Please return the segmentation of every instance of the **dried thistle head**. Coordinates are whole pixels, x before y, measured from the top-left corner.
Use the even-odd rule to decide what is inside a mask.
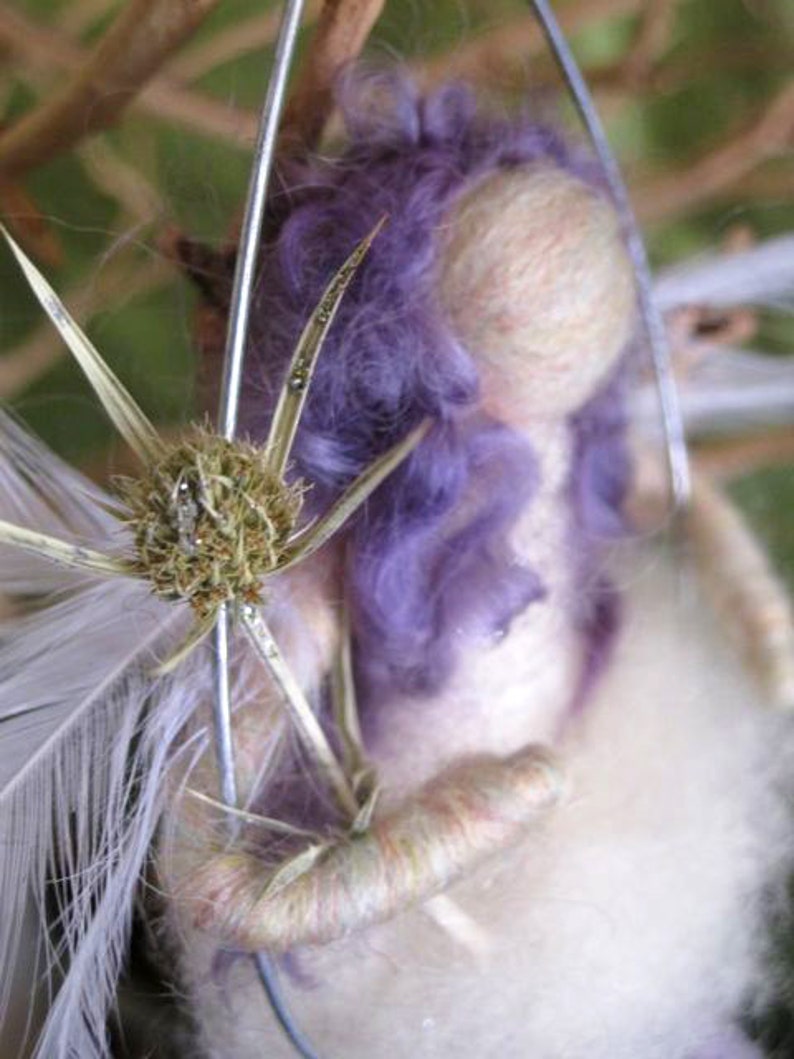
[[[188,436],[167,449],[136,478],[119,479],[116,490],[129,511],[128,521],[134,540],[133,572],[149,581],[155,593],[167,599],[188,601],[200,619],[210,617],[222,603],[233,602],[256,605],[262,602],[263,579],[277,570],[284,560],[301,511],[305,486],[303,482],[286,483],[272,468],[267,451],[241,440],[229,441],[206,428],[195,428]]]
[[[0,520],[0,541],[70,567],[106,577],[141,578],[162,598],[190,603],[196,619],[187,640],[158,671],[164,673],[183,661],[216,625],[222,607],[227,603],[284,696],[285,705],[303,741],[325,773],[344,810],[353,822],[362,815],[353,782],[348,779],[300,686],[291,673],[259,609],[268,576],[286,570],[313,553],[341,528],[373,491],[413,450],[430,428],[426,421],[373,462],[321,516],[305,525],[298,526],[306,485],[285,479],[290,455],[318,356],[341,299],[379,229],[380,223],[354,250],[330,282],[303,329],[283,383],[265,444],[261,448],[239,439],[232,440],[204,427],[195,427],[183,441],[170,445],[158,432],[77,325],[41,273],[0,226],[32,288],[88,378],[115,426],[141,460],[140,477],[120,481],[116,489],[123,506],[117,514],[132,533],[131,556],[122,558]]]
[[[156,594],[174,601],[188,601],[197,615],[199,632],[206,634],[220,606],[231,602],[238,611],[261,604],[265,578],[295,564],[319,548],[341,527],[385,477],[413,450],[429,428],[426,422],[371,464],[322,516],[306,526],[297,526],[306,485],[285,480],[290,454],[319,352],[345,291],[381,226],[382,221],[354,250],[330,282],[300,336],[279,397],[265,444],[259,447],[240,439],[231,440],[203,426],[194,427],[184,440],[172,445],[163,439],[75,322],[40,272],[0,225],[32,288],[88,378],[117,429],[139,457],[142,469],[138,479],[122,479],[116,487],[125,512],[119,516],[132,530],[133,556],[121,559],[0,522],[0,539],[61,563],[109,576],[139,577],[148,581]]]

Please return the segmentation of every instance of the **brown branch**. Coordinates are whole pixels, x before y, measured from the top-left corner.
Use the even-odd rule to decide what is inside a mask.
[[[774,165],[760,169],[740,179],[731,189],[735,197],[744,201],[751,199],[773,200],[780,199],[786,204],[790,203],[794,186],[794,164],[790,162],[780,165]]]
[[[52,71],[61,68],[71,71],[78,71],[85,60],[85,53],[79,48],[68,41],[64,36],[34,22],[7,6],[0,6],[0,44],[13,54],[34,66]]]
[[[794,85],[788,84],[752,124],[693,164],[685,168],[639,186],[634,196],[635,205],[641,218],[647,222],[658,221],[696,206],[708,200],[749,173],[764,161],[784,151],[794,143]]]
[[[112,148],[107,140],[94,140],[84,144],[78,149],[78,153],[91,180],[105,195],[116,200],[122,210],[132,221],[145,224],[168,213],[166,204],[159,192],[146,178],[143,174]]]
[[[63,248],[49,221],[38,207],[32,196],[22,185],[15,181],[0,180],[0,214],[4,217],[9,228],[21,244],[40,262],[50,267],[59,267],[63,260]]]
[[[82,66],[64,88],[27,115],[0,138],[0,172],[6,176],[16,176],[51,159],[72,147],[85,137],[112,124],[123,110],[174,50],[189,36],[216,5],[219,0],[131,0]]]
[[[525,67],[527,59],[545,52],[546,44],[535,20],[527,13],[489,30],[481,32],[449,53],[414,63],[412,68],[423,87],[430,87],[449,78],[500,85],[518,66]],[[641,6],[641,0],[578,0],[560,7],[558,16],[561,26],[566,33],[573,34],[596,21],[633,13]]]
[[[333,110],[333,90],[335,81],[340,71],[359,56],[384,6],[384,0],[325,0],[318,22],[295,85],[290,95],[282,123],[280,138],[280,151],[304,150],[316,145]]]
[[[72,35],[76,37],[81,35],[107,15],[114,6],[115,0],[71,0],[58,13],[57,17],[59,25]]]
[[[790,466],[794,459],[794,428],[787,427],[714,443],[701,443],[694,449],[694,458],[699,468],[720,480],[732,480],[768,468]]]
[[[154,78],[131,103],[131,109],[139,109],[160,120],[171,121],[204,136],[210,136],[236,147],[255,140],[258,121],[255,113],[229,106],[205,95],[185,89],[167,77],[161,75]],[[0,6],[0,44],[5,43],[37,73],[62,69],[75,72],[80,70],[87,60],[85,51],[58,34]]]
[[[209,72],[244,55],[269,46],[275,41],[281,18],[279,7],[236,22],[205,40],[188,47],[169,63],[169,77],[186,85],[197,80]],[[304,8],[303,21],[304,26],[315,22],[321,8],[321,0],[308,0]]]
[[[151,116],[178,124],[203,136],[209,136],[236,148],[252,146],[256,138],[258,126],[258,114],[253,110],[237,108],[218,101],[208,95],[183,89],[164,78],[157,78],[141,95],[138,101],[141,107]]]
[[[647,79],[668,44],[678,0],[646,0],[630,50],[622,65],[627,86],[640,84]]]
[[[715,74],[752,71],[762,68],[768,73],[777,71],[784,75],[792,66],[792,51],[783,43],[777,48],[768,43],[746,41],[741,44],[698,49],[696,55],[688,53],[655,65],[632,83],[627,78],[625,61],[586,67],[585,71],[590,88],[596,93],[603,92],[623,96],[635,102],[639,97],[673,93]]]

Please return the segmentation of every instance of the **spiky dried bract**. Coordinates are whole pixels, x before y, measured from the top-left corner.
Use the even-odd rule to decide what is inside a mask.
[[[135,543],[133,571],[148,580],[157,594],[169,600],[186,599],[201,619],[210,618],[222,603],[260,604],[264,579],[279,567],[300,514],[305,487],[304,482],[285,483],[269,468],[266,451],[242,440],[229,441],[204,428],[197,428],[187,437],[168,449],[163,458],[149,465],[138,479],[121,479],[116,486],[120,497],[130,510],[129,520]]]

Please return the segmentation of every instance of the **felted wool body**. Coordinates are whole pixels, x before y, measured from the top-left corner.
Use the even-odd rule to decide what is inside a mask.
[[[771,979],[768,937],[791,853],[785,787],[789,725],[768,710],[701,596],[695,571],[663,544],[615,543],[628,479],[621,402],[625,359],[635,320],[631,275],[614,213],[584,167],[554,134],[523,123],[480,123],[459,95],[423,102],[398,95],[400,119],[356,139],[342,162],[310,173],[284,204],[264,273],[260,360],[249,378],[248,426],[256,433],[281,356],[317,286],[328,280],[317,233],[344,231],[352,240],[387,208],[393,218],[350,291],[323,356],[297,449],[297,470],[313,480],[318,508],[403,430],[430,414],[435,430],[374,498],[346,538],[307,567],[279,581],[271,617],[308,695],[318,704],[338,641],[337,601],[345,595],[352,612],[356,673],[367,747],[384,788],[378,811],[387,812],[448,766],[482,752],[506,755],[537,741],[553,745],[569,772],[572,795],[512,847],[447,890],[381,924],[321,947],[297,946],[282,968],[296,1019],[323,1057],[530,1057],[534,1059],[743,1059],[756,1053],[738,1025],[744,1012],[764,1002]],[[227,1059],[293,1054],[270,1014],[249,959],[223,953],[222,939],[196,929],[188,897],[194,872],[217,847],[210,815],[187,799],[161,845],[160,867],[182,953],[180,970],[197,1022],[196,1051]],[[272,789],[289,749],[273,690],[249,668],[241,679],[250,701],[237,720],[241,786],[263,812],[279,806]],[[299,772],[307,826],[316,823],[316,779]],[[258,839],[265,884],[273,851]],[[211,767],[201,781],[213,793]]]
[[[615,557],[624,591],[624,622],[613,659],[581,719],[559,746],[570,770],[572,796],[519,847],[486,866],[447,894],[469,921],[461,932],[451,933],[429,905],[327,947],[296,952],[288,994],[295,1017],[325,1057],[520,1057],[524,1059],[745,1059],[756,1054],[736,1025],[747,1004],[761,1001],[771,980],[767,947],[769,920],[790,849],[790,821],[777,784],[789,762],[780,756],[787,723],[766,710],[696,589],[695,575],[663,550],[628,546]],[[218,942],[194,931],[187,936],[182,966],[207,1055],[234,1059],[293,1054],[269,1014],[249,961],[240,960],[217,982],[212,972]],[[409,786],[412,752],[407,746],[400,766],[389,763]],[[492,700],[493,725],[500,723],[497,698]],[[532,686],[523,686],[531,708]],[[445,730],[454,738],[453,718]]]

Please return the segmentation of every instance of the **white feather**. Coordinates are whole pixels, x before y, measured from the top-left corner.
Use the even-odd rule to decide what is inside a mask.
[[[717,346],[704,354],[703,359],[689,371],[680,386],[681,407],[687,434],[721,433],[748,428],[772,426],[794,420],[794,362],[790,358]],[[655,282],[655,297],[660,310],[667,312],[690,306],[705,306],[718,309],[746,306],[764,307],[783,312],[794,312],[794,235],[785,235],[737,253],[712,255],[665,270]],[[651,384],[645,384],[632,396],[635,420],[646,433],[658,434],[658,400]]]
[[[7,413],[0,408],[0,510],[3,518],[22,526],[60,537],[69,542],[78,541],[95,546],[115,539],[118,524],[105,507],[112,499],[49,451]],[[14,548],[0,546],[0,592],[25,595],[56,590],[85,581],[84,575],[28,556]]]
[[[794,235],[785,235],[762,243],[745,251],[729,254],[712,255],[665,270],[659,276],[655,285],[655,295],[658,306],[665,312],[690,305],[706,305],[719,308],[741,305],[756,305],[789,310],[794,308]]]
[[[689,436],[729,432],[754,427],[764,427],[794,422],[794,358],[728,348],[718,348],[703,357],[690,371],[680,388],[680,401],[686,429]],[[645,431],[652,431],[658,423],[658,401],[653,384],[645,384],[632,395],[631,401],[635,420]]]
[[[32,894],[44,930],[46,902],[57,907],[57,936],[42,935],[38,942],[47,968],[66,971],[35,1053],[41,1059],[98,1059],[106,1055],[106,1018],[125,949],[134,895],[158,818],[165,771],[178,749],[177,739],[206,685],[204,661],[194,655],[189,677],[155,678],[152,671],[185,632],[188,614],[151,597],[146,585],[124,578],[107,581],[53,567],[43,560],[0,549],[0,593],[40,595],[42,605],[26,617],[0,627],[0,873],[0,1014],[6,1002],[26,905]],[[0,515],[71,540],[88,540],[107,549],[118,541],[114,523],[102,505],[108,498],[34,442],[8,416],[0,415]]]

